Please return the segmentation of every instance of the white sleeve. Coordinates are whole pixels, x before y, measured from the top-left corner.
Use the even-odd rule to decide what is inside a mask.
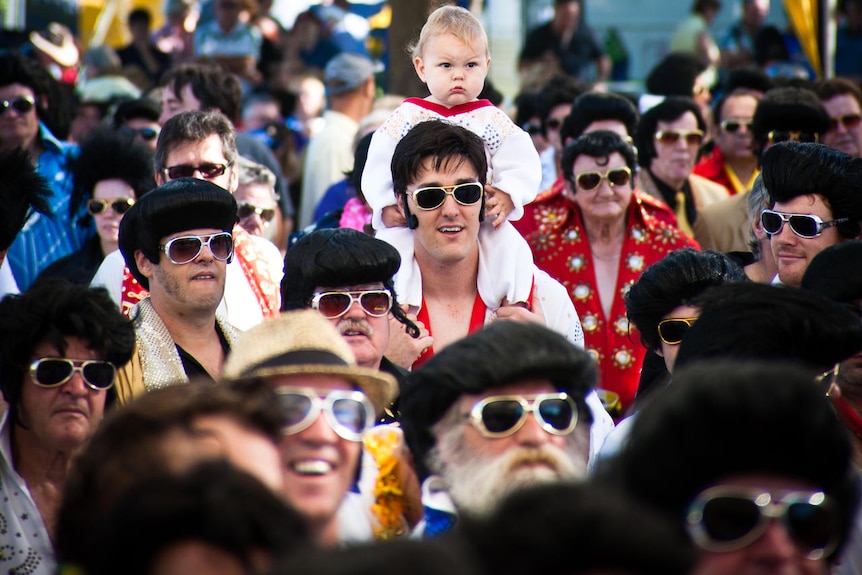
[[[106,289],[111,299],[116,305],[119,310],[121,307],[123,278],[125,266],[125,261],[122,254],[118,249],[113,252],[107,254],[90,283],[90,287],[102,287]]]
[[[391,170],[391,161],[398,141],[392,138],[388,133],[378,128],[372,137],[365,166],[363,170],[361,185],[362,193],[373,210],[372,225],[375,230],[379,230],[385,227],[382,220],[382,211],[386,206],[396,205]]]
[[[491,185],[507,193],[513,201],[514,208],[507,218],[511,221],[519,220],[524,214],[524,205],[534,200],[540,190],[542,175],[542,169],[541,160],[528,134],[512,123],[512,129],[508,135],[504,137],[499,147],[491,155]]]

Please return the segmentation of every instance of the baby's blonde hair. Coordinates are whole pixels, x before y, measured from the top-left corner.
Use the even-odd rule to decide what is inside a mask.
[[[446,33],[451,34],[466,44],[471,44],[476,41],[481,42],[484,47],[486,57],[490,57],[488,38],[482,25],[476,17],[468,10],[455,6],[446,5],[438,8],[430,14],[420,33],[418,40],[408,48],[412,58],[422,57],[424,49],[431,37]]]

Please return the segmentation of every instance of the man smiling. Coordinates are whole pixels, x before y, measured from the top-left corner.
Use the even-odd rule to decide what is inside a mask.
[[[770,245],[778,270],[778,280],[783,284],[799,287],[804,273],[812,259],[825,248],[858,237],[861,231],[862,205],[858,190],[862,187],[862,159],[852,157],[821,144],[811,143],[787,142],[770,147],[763,155],[763,179],[771,201],[771,209],[761,212],[762,229],[770,236]]]

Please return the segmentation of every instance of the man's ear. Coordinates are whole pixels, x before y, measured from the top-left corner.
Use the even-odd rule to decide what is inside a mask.
[[[154,273],[154,264],[145,256],[141,250],[136,250],[134,254],[136,264],[141,274],[149,279],[153,277]]]
[[[167,183],[165,171],[164,168],[156,171],[154,175],[155,177],[156,186],[160,186]]]

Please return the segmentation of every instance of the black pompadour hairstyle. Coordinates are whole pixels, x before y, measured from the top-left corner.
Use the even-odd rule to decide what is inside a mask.
[[[0,219],[0,251],[8,250],[23,227],[32,210],[48,216],[52,215],[48,201],[51,193],[47,181],[34,169],[29,152],[22,148],[0,151],[0,172],[3,176],[0,180],[0,202],[4,205]]]
[[[666,315],[679,306],[690,304],[692,300],[709,288],[729,282],[742,281],[747,280],[743,269],[729,257],[722,253],[710,250],[700,251],[688,247],[670,253],[654,264],[646,268],[626,294],[625,301],[628,318],[637,329],[645,347],[654,350],[662,348],[657,329],[658,322]]]
[[[60,279],[51,278],[37,281],[23,294],[6,296],[0,303],[0,390],[9,406],[11,421],[17,421],[21,393],[27,377],[34,347],[46,341],[62,356],[66,353],[68,337],[79,338],[103,359],[120,368],[131,359],[135,343],[135,333],[130,321],[123,316],[104,288],[91,288]],[[108,404],[115,400],[115,392],[112,387],[107,396]]]
[[[795,142],[782,142],[769,148],[763,153],[762,164],[763,182],[772,205],[778,202],[787,202],[799,196],[817,194],[823,197],[831,211],[834,219],[849,218],[849,221],[837,224],[836,228],[841,236],[846,239],[856,238],[862,230],[860,223],[862,216],[862,160],[823,144]]]
[[[577,97],[569,114],[564,121],[560,131],[560,140],[565,143],[569,138],[576,138],[582,135],[587,127],[593,122],[605,120],[616,120],[622,123],[625,127],[629,136],[634,138],[639,120],[639,114],[633,102],[624,96],[618,94],[607,92],[589,91]]]

